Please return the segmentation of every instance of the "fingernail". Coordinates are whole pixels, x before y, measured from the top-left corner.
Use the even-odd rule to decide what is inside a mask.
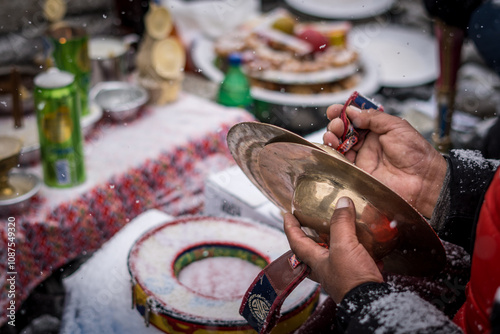
[[[350,203],[350,199],[346,197],[341,197],[337,202],[336,208],[338,209],[343,208],[349,207]]]

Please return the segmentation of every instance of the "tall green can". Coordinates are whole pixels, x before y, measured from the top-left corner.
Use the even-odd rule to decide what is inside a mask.
[[[34,92],[35,107],[37,118],[44,180],[45,184],[51,187],[65,188],[75,186],[85,181],[85,173],[83,147],[82,135],[80,121],[80,107],[74,74],[52,68],[47,71],[36,76],[34,80],[35,87]]]
[[[89,107],[88,98],[90,86],[91,68],[91,64],[88,49],[88,35],[84,29],[80,27],[71,26],[64,22],[52,25],[49,31],[49,35],[51,39],[53,47],[52,55],[56,66],[61,70],[69,72],[75,75],[75,81],[79,96],[81,106],[80,111],[82,116],[90,114]]]

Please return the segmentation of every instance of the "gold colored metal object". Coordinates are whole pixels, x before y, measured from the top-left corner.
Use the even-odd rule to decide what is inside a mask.
[[[343,196],[351,197],[356,207],[357,215],[356,231],[359,239],[375,260],[382,260],[386,272],[420,276],[424,276],[438,272],[445,264],[445,255],[443,246],[433,230],[416,210],[402,198],[370,175],[349,162],[344,156],[329,146],[310,142],[300,136],[276,126],[255,122],[244,122],[233,126],[228,133],[227,141],[229,149],[238,165],[255,186],[274,203],[283,210],[291,212],[295,215],[308,235],[318,242],[329,241],[329,222],[338,199]]]
[[[23,172],[11,170],[18,165],[19,157],[23,144],[21,140],[17,138],[4,136],[0,136],[0,216],[5,216],[15,214],[24,210],[29,206],[29,199],[35,195],[39,190],[41,186],[41,181],[35,175]]]
[[[360,241],[375,260],[384,262],[384,270],[388,272],[416,276],[423,276],[435,273],[442,269],[446,260],[443,246],[436,234],[422,216],[406,201],[379,181],[344,158],[332,153],[328,153],[311,145],[304,145],[291,142],[274,142],[266,145],[258,150],[258,158],[250,154],[246,154],[259,162],[247,160],[243,162],[247,170],[259,175],[262,191],[272,202],[285,211],[292,212],[300,222],[306,232],[317,242],[329,242],[329,223],[339,197],[348,196],[353,200],[356,208],[356,231]]]
[[[0,139],[0,199],[6,198],[11,196],[14,194],[15,190],[9,182],[9,178],[8,174],[11,169],[17,166],[20,152],[22,148],[22,141],[18,139],[13,137],[1,136]]]
[[[294,133],[277,126],[256,122],[244,122],[234,125],[229,131],[227,137],[228,146],[231,153],[236,162],[250,180],[261,192],[265,194],[262,177],[259,170],[258,161],[260,152],[265,145],[275,142],[289,142],[296,143],[312,147],[316,147],[324,149],[325,145],[317,145],[310,142]]]
[[[8,181],[14,190],[7,198],[0,195],[0,216],[4,216],[16,214],[24,211],[29,207],[31,198],[36,194],[37,194],[41,187],[41,180],[36,175],[23,172],[10,172]]]

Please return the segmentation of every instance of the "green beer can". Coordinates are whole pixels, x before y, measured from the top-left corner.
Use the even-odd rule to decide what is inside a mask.
[[[89,109],[88,98],[90,85],[91,69],[91,64],[88,49],[88,35],[84,29],[80,27],[71,26],[64,22],[60,22],[51,26],[49,30],[49,34],[53,47],[53,51],[52,55],[57,68],[74,74],[75,78],[76,87],[78,91],[81,105],[80,112],[82,117],[90,113]]]
[[[35,88],[34,93],[35,108],[37,117],[44,182],[47,186],[63,188],[74,186],[85,182],[85,175],[83,145],[80,121],[80,107],[75,79],[73,74],[59,70],[54,67],[38,75],[34,79]]]

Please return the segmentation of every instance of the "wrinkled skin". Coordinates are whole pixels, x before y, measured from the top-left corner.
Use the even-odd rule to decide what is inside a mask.
[[[346,158],[376,178],[401,196],[426,217],[431,217],[446,174],[447,164],[442,155],[415,129],[406,121],[398,117],[374,110],[363,110],[350,106],[346,111],[348,117],[356,128],[366,129],[370,131],[363,140],[357,143],[351,150],[346,153]],[[331,105],[327,111],[327,116],[331,120],[323,137],[324,143],[334,148],[338,146],[343,130],[343,123],[339,117],[343,105]]]

